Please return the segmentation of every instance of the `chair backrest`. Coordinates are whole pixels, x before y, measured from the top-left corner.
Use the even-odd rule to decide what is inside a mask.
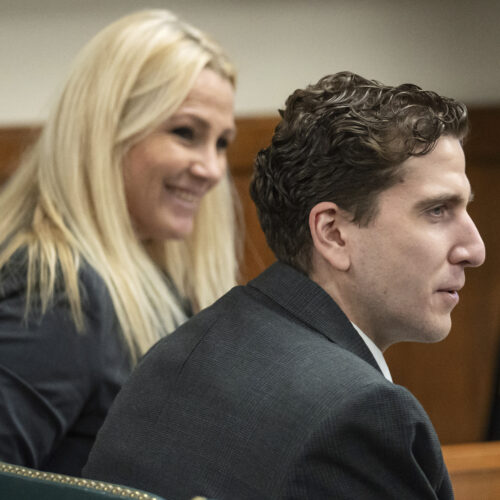
[[[0,462],[0,498],[7,500],[89,500],[121,499],[150,500],[165,500],[161,497],[136,489],[115,484],[53,473],[39,471],[25,467]]]

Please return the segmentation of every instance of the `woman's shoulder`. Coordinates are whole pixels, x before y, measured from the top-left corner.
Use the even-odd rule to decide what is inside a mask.
[[[96,322],[112,323],[114,318],[114,307],[106,285],[99,273],[83,259],[78,268],[76,277],[82,313],[85,321],[93,322],[92,331],[96,332]],[[27,300],[29,263],[28,262],[28,250],[19,248],[10,258],[0,270],[0,300],[4,306],[10,304],[18,310],[18,315],[24,315]],[[42,315],[51,314],[66,316],[70,314],[70,302],[63,275],[59,265],[57,265],[52,296],[46,305],[42,309],[39,285],[34,284],[31,293],[28,319],[35,320],[40,320]],[[111,329],[111,323],[106,327]]]
[[[94,312],[108,310],[113,307],[111,298],[108,289],[102,276],[89,264],[85,261],[83,261],[78,270],[78,283],[82,302],[82,306],[85,310],[90,307]]]
[[[118,338],[118,344],[123,347],[124,343],[119,322],[112,299],[103,277],[97,272],[95,268],[84,261],[80,266],[78,274],[78,281],[81,305],[84,321],[84,330],[89,332],[93,335],[99,333],[102,342],[109,344],[111,340],[110,334],[111,332],[115,342]]]
[[[0,270],[0,298],[7,296],[13,293],[25,293],[28,286],[28,280],[29,262],[27,249],[23,248],[16,251],[8,260]],[[77,280],[79,288],[79,292],[85,297],[85,301],[94,302],[98,305],[104,299],[108,296],[106,286],[100,275],[86,261],[82,261],[77,272]],[[65,288],[64,279],[61,270],[60,265],[56,263],[54,286],[54,298],[58,299]],[[36,291],[37,286],[33,287]],[[34,281],[36,284],[36,277]]]
[[[24,248],[16,251],[0,269],[0,297],[9,295],[12,291],[26,288],[27,284],[28,258],[28,253]]]
[[[0,275],[0,338],[9,337],[34,341],[50,348],[60,350],[64,346],[65,351],[74,352],[74,357],[93,359],[92,363],[107,364],[101,361],[105,358],[126,359],[130,355],[123,339],[120,326],[111,297],[103,279],[97,271],[85,261],[81,261],[78,271],[77,280],[81,311],[81,324],[78,323],[72,311],[71,304],[61,272],[57,272],[53,293],[44,308],[38,290],[34,289],[27,305],[28,262],[24,251],[14,255],[2,269]],[[128,365],[130,361],[123,361],[123,365]]]

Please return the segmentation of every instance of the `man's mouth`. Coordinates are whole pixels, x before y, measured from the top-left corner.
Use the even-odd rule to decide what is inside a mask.
[[[458,303],[459,299],[459,292],[463,286],[463,284],[459,284],[455,285],[456,284],[449,286],[444,286],[444,287],[437,290],[438,293],[445,297],[449,297],[455,304]]]

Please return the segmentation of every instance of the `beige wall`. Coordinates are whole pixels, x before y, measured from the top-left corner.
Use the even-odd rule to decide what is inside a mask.
[[[240,77],[237,99],[238,115],[274,113],[292,89],[316,80],[324,74],[346,69],[392,84],[411,81],[473,104],[500,105],[500,3],[495,0],[308,0],[64,0],[0,0],[0,124],[29,123],[43,119],[75,53],[95,32],[112,20],[130,11],[151,6],[169,7],[193,23],[208,31],[225,46],[239,67]]]

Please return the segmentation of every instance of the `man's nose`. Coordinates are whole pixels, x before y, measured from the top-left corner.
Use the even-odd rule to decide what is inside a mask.
[[[459,242],[454,247],[450,256],[450,262],[457,264],[461,264],[465,267],[477,267],[483,264],[485,260],[485,245],[476,226],[467,212],[460,232]]]

